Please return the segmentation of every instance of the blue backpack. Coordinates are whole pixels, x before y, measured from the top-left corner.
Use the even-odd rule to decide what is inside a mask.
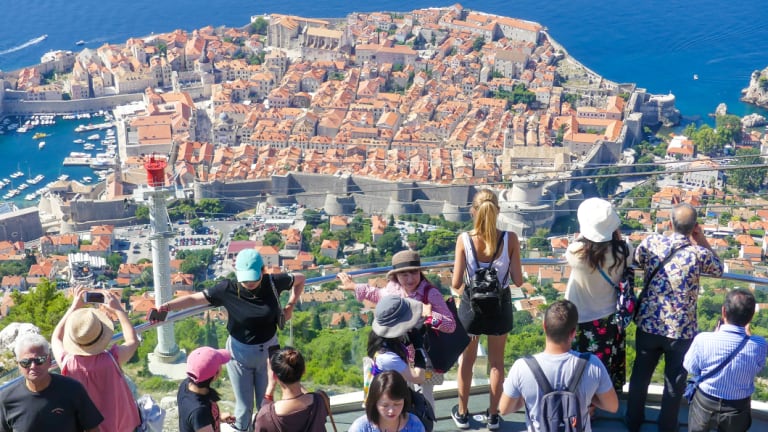
[[[536,359],[530,355],[523,358],[533,373],[538,385],[542,390],[544,394],[539,402],[537,416],[540,432],[581,432],[584,428],[584,422],[581,415],[581,402],[576,392],[590,357],[591,353],[581,353],[575,369],[567,388],[554,390]]]

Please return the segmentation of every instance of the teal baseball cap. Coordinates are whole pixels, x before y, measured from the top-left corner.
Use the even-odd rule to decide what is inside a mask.
[[[264,265],[262,257],[259,252],[254,249],[244,249],[238,253],[235,267],[237,280],[240,282],[257,281],[261,279],[262,273],[262,269]]]

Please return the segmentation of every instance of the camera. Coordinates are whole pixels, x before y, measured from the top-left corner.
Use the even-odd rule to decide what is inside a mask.
[[[99,292],[85,292],[84,299],[85,303],[104,303],[105,301],[105,297],[103,293]]]

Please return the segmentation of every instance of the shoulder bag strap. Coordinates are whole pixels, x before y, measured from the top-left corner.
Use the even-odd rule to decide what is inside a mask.
[[[640,304],[647,293],[651,282],[656,275],[671,258],[680,250],[688,246],[689,245],[682,245],[672,249],[669,253],[659,264],[651,273],[647,279],[645,279],[643,288],[638,297],[638,305]]]
[[[122,369],[119,365],[112,353],[111,354],[110,350],[105,350],[105,351],[109,356],[115,366],[118,370],[121,375],[123,375],[123,373]]]
[[[619,288],[609,277],[604,271],[601,267],[598,267],[598,270],[604,279],[612,286],[617,290],[619,290]]]
[[[536,359],[532,355],[528,355],[523,358],[524,360],[532,372],[536,381],[538,385],[542,390],[544,394],[552,393],[553,389],[549,381],[546,377],[544,373]]]
[[[590,358],[591,354],[589,353],[581,353],[576,367],[574,373],[568,386],[568,390],[573,393],[575,393],[582,378],[585,370]]]
[[[280,309],[282,309],[279,296],[275,287],[271,274],[268,274],[270,285],[277,302],[278,305]]]
[[[696,384],[712,376],[720,371],[726,364],[730,363],[733,359],[743,348],[749,340],[749,336],[745,336],[737,348],[722,362],[718,366],[707,373],[698,377],[693,377]]]
[[[319,390],[316,393],[322,398],[324,403],[334,432],[337,432],[337,428],[333,416],[331,408],[330,403],[329,397],[325,391]]]

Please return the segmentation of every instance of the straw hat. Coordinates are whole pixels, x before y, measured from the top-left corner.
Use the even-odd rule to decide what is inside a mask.
[[[415,270],[420,270],[422,269],[420,261],[420,257],[418,252],[410,250],[406,250],[394,254],[392,258],[392,269],[387,274],[388,279],[392,277],[397,273]]]
[[[114,333],[114,325],[104,312],[96,309],[88,308],[84,308],[76,310],[70,314],[65,325],[65,330],[63,340],[64,349],[69,353],[77,355],[95,355],[105,350],[111,340]]]

